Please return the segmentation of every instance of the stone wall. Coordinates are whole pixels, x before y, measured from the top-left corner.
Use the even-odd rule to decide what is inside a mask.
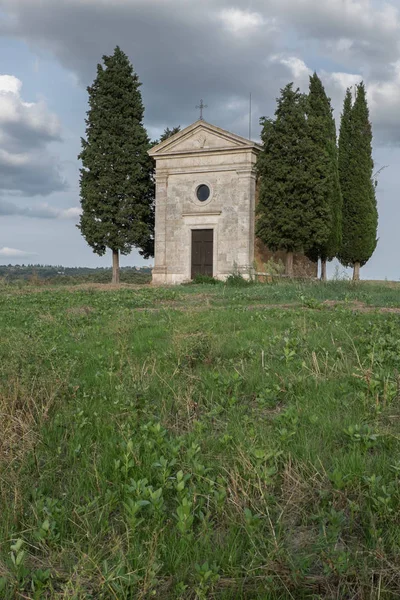
[[[271,252],[260,240],[256,238],[255,243],[255,259],[256,267],[258,272],[264,272],[265,270],[264,264],[272,258],[275,262],[282,261],[284,265],[286,261],[286,251]],[[318,275],[318,265],[307,258],[304,254],[298,253],[294,253],[293,258],[293,269],[295,277],[303,277],[308,278],[312,277],[316,278]]]
[[[247,274],[254,260],[254,220],[256,179],[254,170],[257,152],[254,143],[236,136],[231,140],[229,134],[207,124],[198,124],[193,132],[185,130],[176,136],[172,148],[161,145],[151,152],[156,161],[156,212],[155,235],[155,263],[153,271],[153,284],[174,284],[188,281],[191,277],[191,238],[193,229],[212,229],[214,233],[213,276],[223,280],[236,268]],[[207,201],[201,203],[196,196],[196,190],[201,183],[209,186],[211,194]],[[202,147],[197,147],[200,140]]]

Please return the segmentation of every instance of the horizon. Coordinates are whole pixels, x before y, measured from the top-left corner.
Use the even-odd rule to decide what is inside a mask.
[[[46,267],[54,268],[77,269],[112,269],[112,266],[104,266],[90,267],[86,265],[72,266],[60,264],[34,263],[29,263],[13,264],[7,263],[9,264],[0,264],[0,268],[4,268],[15,267],[13,268],[22,267],[26,268],[29,267],[33,268],[36,267]],[[148,269],[152,268],[152,265],[144,265],[140,266],[132,265],[127,265],[120,268],[123,269]]]

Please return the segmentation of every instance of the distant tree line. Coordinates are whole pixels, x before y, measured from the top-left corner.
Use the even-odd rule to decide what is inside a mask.
[[[36,265],[10,265],[0,265],[0,278],[4,281],[8,282],[23,281],[29,281],[32,283],[57,283],[64,284],[87,283],[105,283],[110,281],[112,268],[68,267],[36,264]],[[121,282],[128,283],[149,283],[151,278],[151,267],[121,267]]]
[[[290,83],[281,92],[274,119],[265,118],[261,119],[263,148],[257,163],[260,186],[257,223],[257,235],[272,251],[281,250],[287,251],[286,275],[293,276],[293,252],[303,252],[314,261],[321,260],[321,278],[326,280],[326,262],[337,257],[343,265],[353,267],[353,279],[358,280],[360,267],[368,261],[376,248],[378,217],[373,174],[372,145],[372,133],[364,83],[357,84],[354,103],[350,89],[347,90],[342,114],[338,147],[336,137],[336,128],[330,101],[318,76],[314,73],[310,79],[309,94],[304,95]]]

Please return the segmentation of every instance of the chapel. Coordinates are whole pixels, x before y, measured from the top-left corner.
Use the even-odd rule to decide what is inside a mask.
[[[285,252],[271,253],[255,236],[255,210],[257,199],[256,173],[255,168],[258,152],[262,149],[259,144],[210,124],[201,119],[151,149],[149,153],[156,163],[155,238],[155,250],[152,280],[153,284],[178,284],[190,281],[198,274],[209,275],[222,281],[235,271],[247,278],[255,265],[257,271],[264,271],[263,264],[271,258],[285,260]],[[317,276],[317,266],[302,255],[294,254],[294,274],[298,276]]]

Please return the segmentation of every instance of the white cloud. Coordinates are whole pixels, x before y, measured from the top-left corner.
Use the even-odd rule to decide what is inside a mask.
[[[307,87],[309,83],[309,77],[314,73],[301,58],[294,56],[276,55],[271,57],[271,62],[276,62],[284,66],[288,69],[288,75],[293,78],[294,82],[298,85],[303,87]],[[338,88],[338,90],[344,94],[347,88],[353,86],[362,80],[362,76],[359,74],[340,72],[329,72],[322,69],[319,73],[325,85]]]
[[[324,71],[320,74],[324,81],[330,83],[341,90],[344,94],[348,87],[349,88],[353,87],[357,84],[361,82],[362,78],[361,74],[356,74],[340,72],[333,72],[329,73]]]
[[[260,13],[254,12],[250,12],[236,8],[231,8],[227,9],[223,9],[219,14],[219,18],[222,22],[224,27],[234,33],[248,33],[255,29],[259,28],[264,22],[264,18]]]
[[[0,75],[0,127],[7,128],[2,133],[10,138],[13,134],[12,126],[15,125],[28,131],[38,133],[39,139],[48,140],[60,140],[61,136],[61,128],[59,120],[56,115],[49,112],[43,100],[36,102],[26,102],[21,98],[22,82],[17,78],[11,75]]]
[[[275,55],[270,58],[271,62],[279,63],[287,68],[294,79],[297,85],[306,82],[308,83],[309,77],[312,73],[312,70],[308,68],[304,61],[299,58],[294,56]]]
[[[79,207],[74,207],[61,211],[61,218],[68,219],[78,219],[82,212],[82,209]]]
[[[51,219],[64,219],[77,220],[81,213],[81,208],[77,207],[73,207],[66,209],[59,208],[52,206],[47,203],[41,203],[35,206],[18,208],[17,209],[19,215],[36,218]]]
[[[19,96],[22,87],[22,83],[19,79],[14,76],[10,75],[0,75],[0,93],[10,93]]]
[[[391,77],[388,81],[366,80],[366,87],[373,127],[378,143],[387,142],[399,145],[400,141],[400,124],[398,116],[400,112],[400,59],[394,63],[390,65]],[[364,79],[361,73],[331,72],[321,70],[319,74],[331,99],[333,104],[336,108],[336,115],[338,124],[345,92],[347,88],[353,88]],[[288,69],[288,76],[305,92],[307,88],[312,71],[301,58],[291,56],[287,57],[279,55],[271,58],[271,62],[277,62]]]
[[[6,247],[2,247],[4,248],[0,248],[0,257],[3,258],[19,258],[28,257],[34,255],[34,253],[28,252],[22,250]]]
[[[80,207],[73,207],[66,209],[57,208],[52,206],[47,203],[42,203],[34,207],[25,207],[23,210],[25,215],[28,216],[40,218],[61,219],[66,219],[77,220],[82,212]]]
[[[0,191],[19,192],[28,195],[45,195],[57,190],[65,189],[65,182],[60,174],[60,169],[56,159],[49,154],[47,147],[52,142],[61,140],[61,127],[58,117],[49,111],[44,101],[28,102],[21,97],[22,83],[16,76],[8,75],[0,75]]]

